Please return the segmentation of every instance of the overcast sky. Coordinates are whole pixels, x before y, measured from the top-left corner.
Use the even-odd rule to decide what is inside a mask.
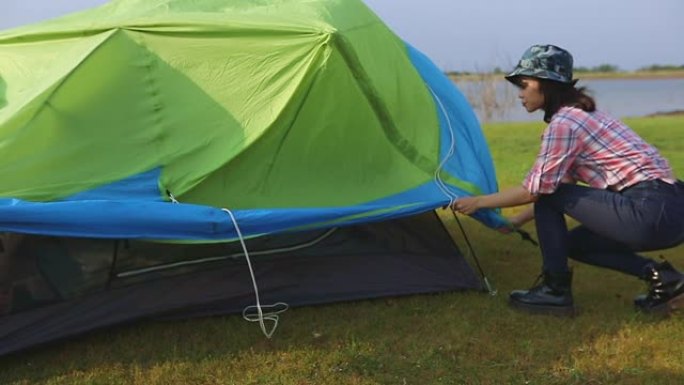
[[[576,65],[590,67],[602,64],[611,64],[630,70],[653,64],[684,65],[684,0],[575,0],[571,1],[527,0],[364,0],[398,35],[431,57],[436,64],[444,70],[489,70],[498,66],[505,70],[514,65],[527,46],[538,43],[552,43],[568,49],[574,56]],[[0,30],[39,21],[105,3],[108,0],[0,0]]]

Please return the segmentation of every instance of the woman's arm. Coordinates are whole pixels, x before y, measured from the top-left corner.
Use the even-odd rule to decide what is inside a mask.
[[[526,189],[521,186],[517,186],[503,191],[491,194],[469,197],[465,197],[455,201],[451,208],[454,210],[466,215],[470,215],[481,208],[497,208],[517,206],[530,203],[536,201],[537,197],[529,193]]]

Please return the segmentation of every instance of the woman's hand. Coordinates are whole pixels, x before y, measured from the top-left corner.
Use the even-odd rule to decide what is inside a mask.
[[[534,209],[532,205],[531,205],[516,215],[511,217],[507,217],[508,226],[504,226],[497,229],[501,233],[507,234],[517,230],[518,229],[528,222],[534,219]]]
[[[518,206],[536,201],[537,197],[532,195],[520,185],[503,191],[486,195],[477,195],[469,197],[464,197],[455,201],[451,206],[451,209],[460,213],[467,215],[471,215],[476,211],[483,208],[492,208]]]
[[[513,217],[509,217],[505,219],[509,222],[507,224],[496,229],[499,232],[503,234],[509,234],[515,231],[517,231],[518,228],[522,226],[517,216]]]
[[[473,196],[471,197],[465,197],[457,200],[452,204],[451,209],[465,215],[470,215],[482,208],[480,204],[481,202],[481,196]]]
[[[495,229],[497,231],[503,234],[509,234],[516,230],[518,228],[515,226],[503,226]]]

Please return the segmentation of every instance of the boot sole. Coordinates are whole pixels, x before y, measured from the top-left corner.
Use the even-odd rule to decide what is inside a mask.
[[[669,315],[673,312],[684,309],[684,292],[666,302],[648,309],[638,309],[644,312],[649,314],[653,314],[665,316]]]
[[[566,306],[562,307],[558,306],[542,305],[531,305],[519,302],[509,299],[509,305],[514,308],[531,314],[542,315],[552,315],[562,317],[566,317],[573,318],[577,316],[578,312],[577,308],[573,306]]]

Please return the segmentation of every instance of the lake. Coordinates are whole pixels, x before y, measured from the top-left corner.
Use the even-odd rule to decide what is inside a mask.
[[[586,87],[591,95],[595,97],[598,108],[619,118],[645,116],[658,113],[684,110],[684,79],[680,78],[672,79],[591,79],[584,81],[580,79],[578,86]],[[544,113],[539,111],[532,114],[526,112],[517,98],[517,89],[511,84],[505,81],[457,81],[457,86],[471,102],[481,121],[497,122],[504,121],[541,121]]]

